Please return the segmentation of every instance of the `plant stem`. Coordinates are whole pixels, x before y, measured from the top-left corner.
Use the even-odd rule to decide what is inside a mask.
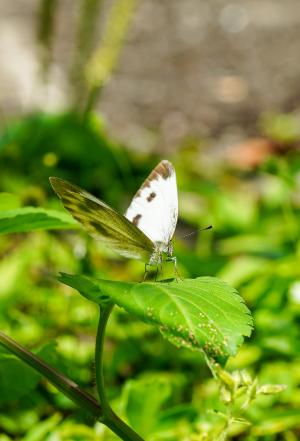
[[[90,96],[85,110],[85,114],[89,113],[95,105],[97,98],[102,90],[104,85],[108,81],[117,65],[124,42],[132,19],[139,0],[118,0],[113,2],[107,13],[107,17],[103,31],[100,44],[91,55],[86,64],[84,75],[86,79],[88,89]]]
[[[106,395],[106,391],[104,383],[103,365],[104,345],[105,331],[108,320],[109,317],[114,305],[113,304],[109,304],[104,306],[100,306],[100,310],[98,326],[96,341],[95,352],[96,379],[97,389],[100,401],[102,408],[109,411],[110,410],[110,406]]]
[[[84,391],[74,382],[65,376],[60,372],[46,363],[40,358],[0,331],[0,343],[7,349],[28,365],[30,366],[44,376],[70,399],[80,407],[85,409],[92,413],[96,418],[102,421],[103,411],[95,399],[90,395]]]
[[[123,421],[111,410],[111,415],[109,416],[104,416],[104,418],[103,423],[108,427],[124,441],[144,441],[134,430]]]
[[[112,304],[108,304],[104,306],[100,306],[100,311],[97,335],[96,339],[95,356],[96,378],[97,388],[100,401],[103,412],[103,418],[102,422],[125,441],[144,441],[141,437],[123,421],[116,415],[110,406],[107,396],[104,382],[103,367],[104,344],[105,330],[111,312],[114,305]]]
[[[124,441],[142,441],[144,440],[114,413],[107,402],[105,413],[103,409],[93,397],[84,391],[75,383],[56,369],[50,366],[40,358],[12,339],[0,331],[0,344],[28,365],[48,379],[59,390],[67,396],[71,400],[81,408],[90,412],[98,420],[109,428]],[[101,331],[102,337],[100,338],[101,344],[101,352],[103,352],[103,340],[105,328],[112,306],[105,311],[103,324],[104,326]],[[103,385],[103,375],[101,372],[101,380]],[[102,353],[99,360],[102,362]],[[101,328],[100,323],[98,328]],[[103,396],[102,391],[100,396]]]

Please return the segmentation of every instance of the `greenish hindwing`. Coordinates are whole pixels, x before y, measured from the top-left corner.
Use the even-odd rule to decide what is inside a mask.
[[[145,261],[149,261],[154,249],[154,244],[140,229],[126,218],[111,207],[79,187],[64,180],[56,177],[51,177],[50,180],[52,187],[61,200],[64,206],[71,214],[84,228],[90,235],[99,240],[101,240],[104,244],[125,257],[139,259]]]

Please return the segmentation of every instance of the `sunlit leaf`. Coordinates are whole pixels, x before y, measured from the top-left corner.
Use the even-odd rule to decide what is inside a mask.
[[[251,335],[252,321],[249,311],[236,291],[224,282],[217,278],[207,277],[160,283],[143,283],[117,282],[82,276],[62,274],[60,278],[62,282],[79,290],[82,295],[95,302],[101,304],[109,296],[113,302],[138,317],[145,322],[157,325],[163,336],[179,347],[184,347],[194,350],[203,350],[208,356],[223,362],[231,355],[235,354],[239,345],[243,342],[243,336]]]
[[[0,234],[27,232],[35,230],[54,229],[72,229],[77,228],[77,223],[67,213],[63,212],[32,207],[23,207],[18,209],[2,211],[0,213]]]

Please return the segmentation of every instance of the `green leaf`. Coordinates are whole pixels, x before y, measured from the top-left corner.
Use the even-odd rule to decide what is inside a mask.
[[[0,345],[0,404],[16,400],[33,390],[36,386],[39,380],[39,374],[19,360]]]
[[[155,428],[163,406],[172,393],[172,388],[170,379],[158,374],[154,375],[148,374],[150,375],[134,380],[128,381],[125,386],[122,394],[123,406],[129,423],[138,433],[144,437],[147,437]]]
[[[17,209],[4,211],[0,212],[0,234],[27,232],[35,230],[54,229],[64,229],[77,228],[79,224],[70,216],[67,213],[63,212],[32,207],[23,207]]]
[[[215,359],[222,363],[230,356],[236,354],[237,348],[243,343],[243,336],[250,336],[252,328],[252,319],[248,309],[237,291],[218,278],[204,277],[179,281],[148,283],[118,282],[76,275],[61,274],[60,281],[78,290],[84,296],[96,303],[100,304],[107,300],[107,296],[118,305],[147,323],[156,325],[164,336],[178,347],[184,347],[194,350],[204,351],[206,355]]]
[[[42,441],[47,439],[48,440],[52,438],[51,434],[55,433],[55,430],[59,424],[63,417],[59,414],[55,413],[48,418],[34,425],[28,432],[24,438],[21,439],[24,441]]]
[[[40,378],[40,374],[23,362],[0,344],[0,404],[16,400],[29,393],[35,388]],[[51,364],[55,366],[55,367],[59,365],[59,360],[56,351],[56,343],[52,341],[47,343],[37,350],[35,353],[45,361],[50,360],[55,362]]]

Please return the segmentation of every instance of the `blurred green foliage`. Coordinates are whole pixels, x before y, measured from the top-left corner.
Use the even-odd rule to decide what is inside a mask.
[[[226,428],[229,438],[248,440],[297,440],[300,436],[300,256],[300,159],[293,139],[292,143],[270,154],[257,166],[247,170],[225,163],[207,166],[205,149],[199,149],[199,144],[187,142],[171,159],[177,171],[180,203],[180,219],[174,244],[180,271],[183,275],[193,277],[204,275],[219,276],[239,290],[254,315],[255,332],[228,365],[229,371],[244,370],[257,378],[258,384],[285,384],[287,389],[276,395],[259,394],[249,405],[241,418]],[[93,349],[98,315],[95,305],[83,299],[73,290],[57,282],[57,272],[81,273],[119,280],[140,280],[143,273],[143,263],[121,259],[79,230],[71,231],[38,231],[0,236],[0,329],[35,351],[69,375],[82,386],[94,393]],[[116,308],[109,323],[105,354],[106,358],[105,375],[111,400],[116,411],[149,440],[214,440],[225,430],[223,414],[226,408],[218,382],[212,378],[204,361],[199,354],[175,348],[160,336],[157,330],[128,316],[124,311]],[[85,121],[74,113],[54,115],[35,114],[11,123],[3,130],[0,139],[1,185],[0,209],[16,210],[28,205],[63,210],[48,183],[48,175],[58,175],[80,185],[119,209],[124,210],[134,192],[156,161],[133,153],[108,139],[100,119],[92,114]],[[108,429],[90,419],[50,385],[28,369],[23,371],[14,358],[7,353],[0,364],[0,441],[109,440],[115,438]],[[264,119],[264,131],[274,143],[281,144],[283,137],[276,139],[276,121]],[[7,389],[10,374],[17,378],[13,388]],[[213,224],[211,231],[196,232],[198,228]],[[192,232],[196,234],[182,238]]]
[[[108,82],[118,64],[120,54],[138,4],[138,0],[114,0],[108,3],[101,0],[80,0],[72,5],[75,18],[71,60],[69,60],[68,75],[70,88],[69,105],[77,111],[87,115],[95,106],[103,88],[104,84]],[[57,28],[59,24],[61,3],[57,0],[38,0],[36,22],[36,39],[41,78],[43,82],[47,83],[55,60],[55,45],[57,41]]]

